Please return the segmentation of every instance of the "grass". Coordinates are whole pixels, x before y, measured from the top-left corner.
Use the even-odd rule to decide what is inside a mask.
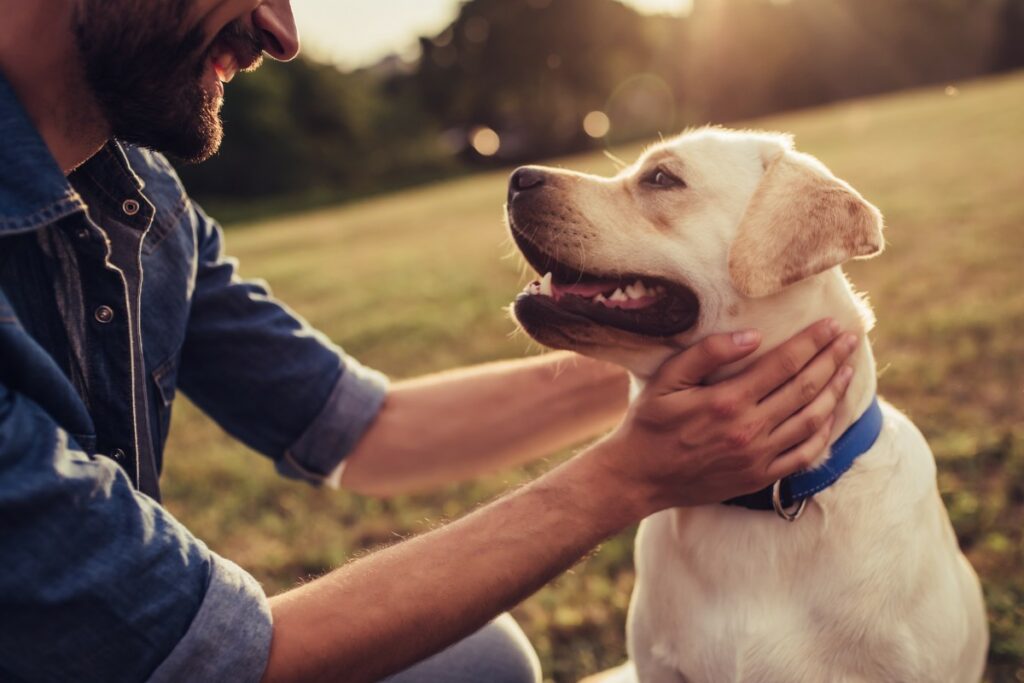
[[[962,545],[983,579],[993,629],[988,681],[1024,681],[1024,191],[1024,74],[962,84],[958,90],[929,89],[850,103],[752,122],[750,126],[793,131],[800,149],[815,154],[880,207],[887,216],[888,249],[880,259],[854,264],[849,270],[858,287],[869,292],[880,321],[874,337],[882,393],[913,418],[931,442],[940,464],[939,482]],[[269,279],[277,294],[357,357],[398,379],[449,367],[539,351],[518,335],[502,310],[522,285],[521,268],[505,238],[501,221],[506,172],[470,177],[348,205],[250,225],[229,233],[228,247],[243,263],[243,274]],[[215,550],[246,566],[272,594],[332,569],[358,554],[458,516],[544,470],[559,459],[426,495],[379,501],[276,479],[271,466],[228,438],[183,401],[176,409],[164,480],[168,507]],[[540,653],[548,679],[565,682],[621,661],[624,656],[623,624],[632,582],[631,533],[619,536],[514,611]],[[600,154],[562,160],[563,165],[608,174],[614,166]],[[628,148],[615,152],[628,160],[639,150]]]

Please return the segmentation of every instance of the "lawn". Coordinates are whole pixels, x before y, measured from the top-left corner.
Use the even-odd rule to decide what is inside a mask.
[[[853,102],[751,122],[748,126],[793,132],[800,149],[816,155],[882,209],[887,219],[888,249],[882,257],[848,269],[856,285],[869,293],[880,323],[873,335],[883,394],[912,417],[930,441],[939,461],[939,483],[963,547],[983,578],[992,626],[989,681],[1024,681],[1024,157],[1024,76],[1017,75]],[[517,333],[503,309],[525,282],[522,267],[503,231],[502,212],[507,171],[484,174],[329,209],[231,228],[228,249],[241,260],[244,275],[268,279],[276,294],[360,359],[396,378],[541,350]],[[453,519],[553,465],[561,457],[427,495],[380,501],[279,480],[268,462],[246,451],[182,400],[176,407],[164,481],[168,507],[211,547],[252,571],[271,594],[325,572],[366,551]],[[631,532],[616,538],[514,611],[539,651],[547,679],[565,682],[623,660],[624,618],[632,583]],[[615,165],[599,153],[557,162],[573,168],[611,175]],[[615,153],[631,160],[640,148],[626,148]]]

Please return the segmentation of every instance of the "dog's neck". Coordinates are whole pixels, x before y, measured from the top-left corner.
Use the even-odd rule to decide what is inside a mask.
[[[873,325],[873,316],[867,305],[853,290],[840,269],[836,268],[796,284],[775,296],[754,301],[739,302],[734,315],[722,318],[721,329],[708,332],[727,331],[755,328],[761,331],[764,340],[757,351],[741,361],[727,366],[709,378],[709,384],[718,383],[740,372],[760,357],[818,320],[830,316],[838,322],[843,331],[856,333],[862,341],[847,362],[855,370],[849,386],[836,411],[836,418],[829,441],[829,447],[867,410],[877,390],[875,360],[866,336]],[[638,374],[633,374],[634,392],[643,387],[647,378]],[[812,465],[818,466],[828,459],[830,451],[826,447]]]

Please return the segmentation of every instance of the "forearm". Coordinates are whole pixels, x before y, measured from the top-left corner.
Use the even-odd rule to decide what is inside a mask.
[[[568,353],[554,353],[534,358],[494,363],[444,373],[394,384],[379,417],[347,461],[344,478],[345,488],[370,495],[392,495],[466,479],[501,468],[526,462],[593,437],[614,425],[627,406],[628,378],[621,368]]]
[[[627,526],[646,514],[646,501],[620,493],[595,461],[585,453],[523,488],[453,524],[358,560],[320,579],[271,600],[275,632],[265,681],[373,681],[402,669],[475,631],[492,618],[514,605],[568,567],[605,538]]]

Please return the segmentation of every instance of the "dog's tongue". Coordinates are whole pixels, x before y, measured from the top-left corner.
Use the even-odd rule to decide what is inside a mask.
[[[590,298],[602,293],[609,292],[615,289],[617,285],[614,281],[606,281],[604,282],[594,282],[570,284],[565,285],[554,282],[551,283],[552,295],[557,299],[567,294],[575,295],[581,297]]]

